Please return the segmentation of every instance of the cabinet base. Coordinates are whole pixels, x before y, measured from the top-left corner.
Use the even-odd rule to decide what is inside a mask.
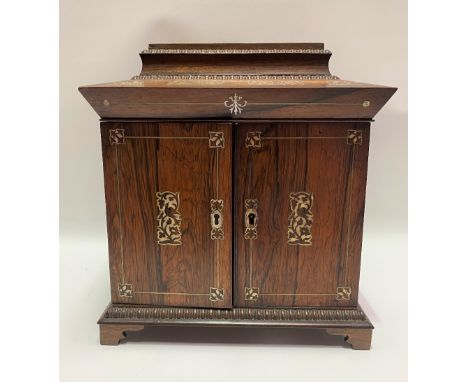
[[[350,344],[353,349],[366,350],[370,349],[373,326],[361,308],[362,307],[346,308],[241,308],[223,309],[160,307],[114,304],[110,304],[103,313],[98,322],[100,326],[100,344],[105,345],[118,345],[126,336],[126,332],[143,330],[147,326],[172,326],[255,327],[298,328],[323,329],[330,335],[343,336],[346,342]]]

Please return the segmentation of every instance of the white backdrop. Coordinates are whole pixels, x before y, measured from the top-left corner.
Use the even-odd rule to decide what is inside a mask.
[[[196,375],[205,375],[204,380],[228,381],[238,378],[262,380],[290,379],[303,381],[320,377],[326,381],[342,381],[345,374],[348,381],[402,381],[406,379],[406,293],[407,277],[406,254],[407,206],[407,21],[406,0],[299,1],[257,0],[144,0],[138,1],[118,0],[82,1],[62,0],[60,11],[60,159],[61,299],[61,372],[63,381],[132,380],[132,376],[170,377],[174,380],[197,380]],[[272,346],[270,340],[248,343],[248,334],[235,332],[241,344],[208,344],[212,341],[228,342],[232,333],[192,343],[170,342],[131,343],[115,348],[106,348],[98,346],[98,328],[95,321],[109,299],[104,195],[98,117],[76,89],[81,85],[127,79],[140,72],[139,52],[152,42],[323,42],[333,53],[330,64],[332,73],[343,79],[395,86],[400,89],[378,115],[372,126],[364,233],[361,287],[361,301],[376,326],[372,351],[358,352],[334,346],[326,338],[315,346],[304,346],[299,338]]]

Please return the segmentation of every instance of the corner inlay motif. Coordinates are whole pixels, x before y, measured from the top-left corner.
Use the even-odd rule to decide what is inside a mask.
[[[109,130],[109,135],[110,145],[124,144],[125,142],[125,130],[123,129],[113,129]]]
[[[347,133],[347,144],[350,145],[362,145],[362,131],[360,130],[348,130]]]
[[[257,301],[259,296],[259,288],[247,287],[245,287],[245,300],[250,301]]]
[[[212,148],[224,148],[224,141],[225,143],[224,137],[224,133],[222,132],[209,132],[209,147]]]
[[[219,301],[224,300],[224,290],[225,289],[221,288],[210,287],[209,300],[212,301]]]
[[[337,292],[336,299],[339,300],[350,300],[351,294],[351,287],[339,287],[337,288]]]
[[[245,144],[247,148],[251,148],[262,147],[261,136],[261,132],[257,131],[249,131],[246,136],[245,143]]]
[[[119,296],[121,297],[125,297],[129,298],[133,297],[133,284],[121,283],[119,283],[118,288]]]

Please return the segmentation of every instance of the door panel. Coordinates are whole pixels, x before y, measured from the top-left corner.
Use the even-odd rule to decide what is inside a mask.
[[[235,197],[236,295],[235,302],[237,306],[278,306],[289,307],[312,306],[352,306],[357,304],[359,270],[366,177],[369,128],[369,123],[244,123],[236,125],[235,180]]]
[[[204,123],[103,122],[101,127],[104,165],[111,277],[112,303],[148,304],[173,306],[228,307],[232,306],[231,193],[231,164],[232,130],[230,124]]]

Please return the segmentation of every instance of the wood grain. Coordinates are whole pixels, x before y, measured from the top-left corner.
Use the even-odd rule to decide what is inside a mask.
[[[331,53],[321,43],[307,44],[150,44],[149,49],[140,54],[142,61],[142,72],[133,80],[79,87],[80,91],[101,118],[232,118],[238,119],[261,118],[349,118],[372,119],[393,94],[397,88],[342,80],[330,73],[329,64]],[[232,113],[223,103],[236,93],[248,102],[241,113]]]
[[[326,330],[328,334],[335,335],[344,336],[345,341],[351,345],[353,349],[358,350],[369,350],[371,346],[372,336],[373,329],[362,329],[348,328],[344,329],[340,328],[330,328]]]
[[[144,325],[126,324],[100,324],[100,345],[117,345],[126,338],[126,331],[139,331],[144,329]]]
[[[83,87],[79,90],[102,118],[230,118],[241,119],[260,118],[264,119],[307,118],[347,118],[372,119],[397,89],[388,87],[338,86],[333,86],[333,81],[322,81],[323,87],[315,88],[308,88],[281,86],[281,82],[269,87],[251,85],[251,87],[237,86],[224,82],[221,88],[210,88],[206,80],[204,88],[199,86],[191,88],[187,82],[184,88],[176,88],[149,81],[131,81],[110,86],[101,86]],[[233,115],[223,103],[235,94],[241,95],[247,104],[240,114]],[[362,106],[368,100],[369,106]],[[301,81],[291,81],[293,85]],[[243,81],[245,85],[249,81]]]
[[[111,277],[112,301],[160,305],[226,307],[231,306],[231,219],[224,218],[225,240],[211,240],[210,200],[218,197],[224,200],[224,213],[229,217],[231,208],[231,130],[229,124],[189,123],[158,123],[146,122],[124,123],[102,122],[102,140],[106,197]],[[162,191],[179,192],[180,198],[182,245],[159,245],[156,238],[158,209],[156,194]],[[223,149],[211,149],[208,142],[209,131],[224,132],[225,144]],[[109,144],[109,132],[114,129],[125,129],[125,143],[116,145]],[[210,302],[209,295],[211,287],[224,288],[224,300]],[[119,295],[119,283],[132,284],[133,297],[124,297]],[[216,150],[219,156],[216,162]]]
[[[210,55],[190,54],[148,54],[142,53],[141,57],[143,65],[141,75],[166,74],[210,74],[214,72],[218,74],[272,74],[280,75],[284,74],[286,67],[289,74],[304,74],[311,73],[321,75],[330,75],[328,68],[328,64],[331,54],[278,54],[273,56],[260,53],[258,54],[248,54],[248,60],[245,54],[214,54]]]
[[[267,124],[246,123],[236,126],[235,173],[239,175],[235,183],[235,232],[236,306],[279,306],[288,307],[311,306],[357,306],[359,267],[364,207],[369,127],[367,123],[338,123],[332,124],[310,123],[273,123]],[[314,194],[312,234],[312,246],[289,245],[287,240],[288,218],[291,211],[289,193],[306,191]],[[258,239],[246,240],[244,236],[244,203],[246,199],[258,199]],[[262,148],[247,148],[244,143],[248,131],[260,131],[262,138]],[[346,137],[349,129],[360,129],[363,134],[362,145],[348,145]],[[337,300],[337,287],[351,287],[351,296],[349,300]],[[245,299],[245,287],[259,288],[259,299],[254,301]]]

